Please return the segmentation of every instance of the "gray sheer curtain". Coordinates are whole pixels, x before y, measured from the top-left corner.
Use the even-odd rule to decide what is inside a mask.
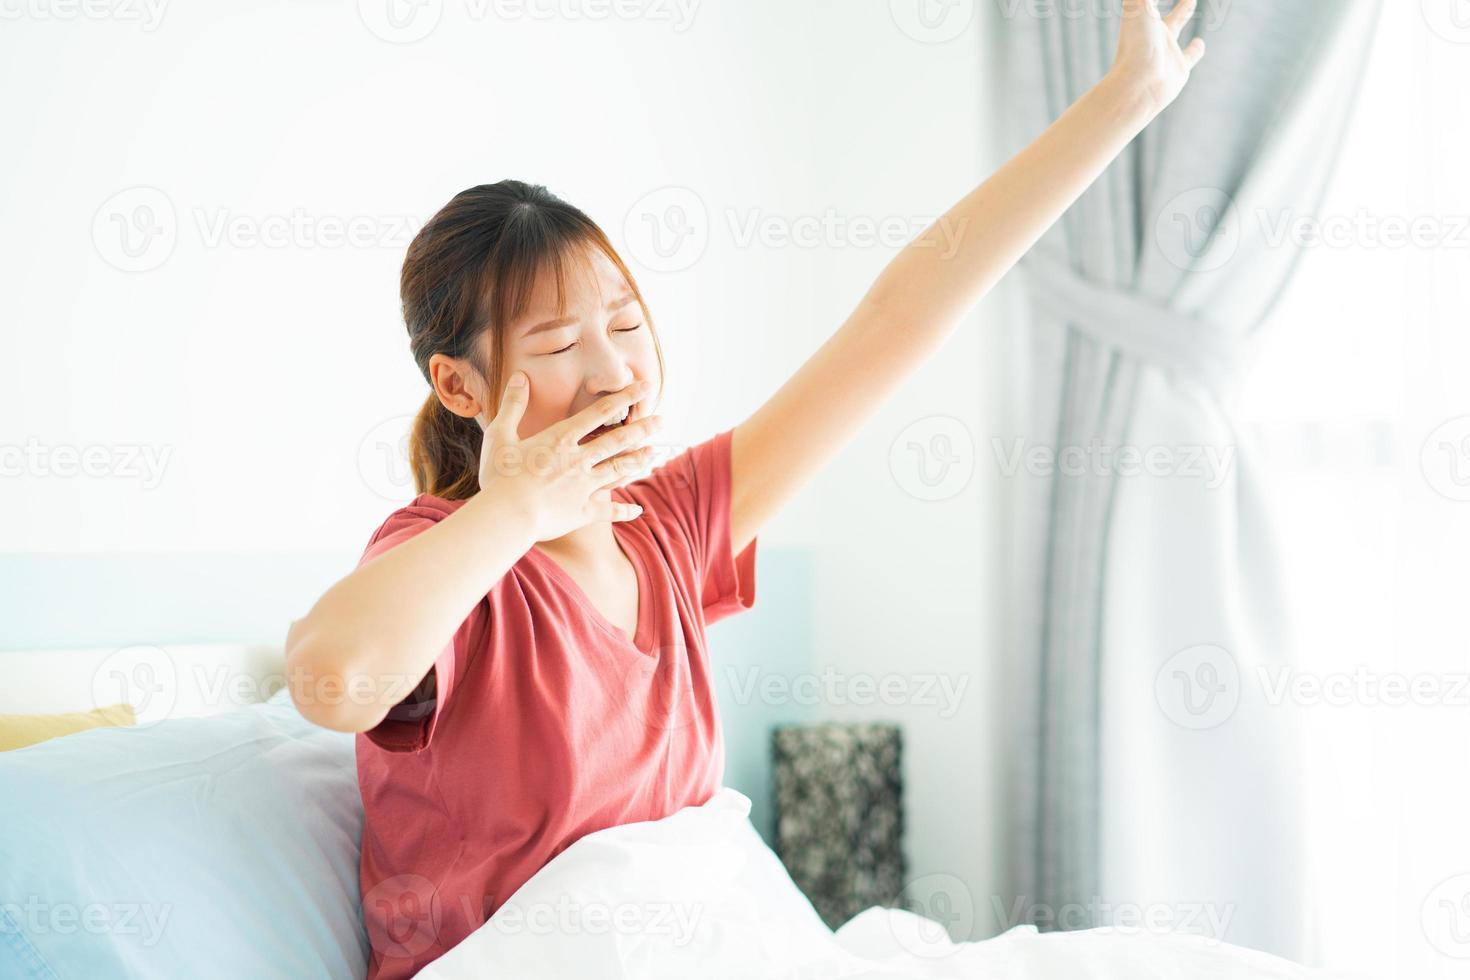
[[[1233,403],[1258,329],[1291,276],[1302,249],[1282,227],[1318,207],[1350,115],[1380,0],[1203,1],[1183,40],[1204,35],[1209,53],[1182,96],[1143,133],[1021,263],[1028,289],[1031,404],[1020,437],[1054,453],[1052,470],[1022,472],[1018,519],[1020,609],[1010,690],[1020,747],[1012,787],[1012,837],[1017,893],[1066,927],[1104,924],[1111,908],[1163,906],[1178,921],[1212,915],[1230,941],[1298,958],[1304,937],[1293,721],[1260,695],[1257,667],[1290,663],[1292,639],[1258,466],[1234,419]],[[1000,77],[1016,145],[1031,139],[1108,70],[1116,47],[1119,2],[1098,4],[1006,4]],[[1159,466],[1138,472],[1151,450]]]

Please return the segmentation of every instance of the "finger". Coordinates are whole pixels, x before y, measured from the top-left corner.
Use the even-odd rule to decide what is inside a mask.
[[[635,471],[598,487],[599,491],[610,491],[623,488],[635,482],[641,478]]]
[[[613,521],[618,522],[634,520],[643,514],[643,509],[638,505],[630,503],[613,501],[595,501],[587,507],[587,512],[591,521]]]
[[[658,416],[651,416],[635,421],[606,433],[580,447],[583,452],[596,463],[643,444],[662,428],[662,418]]]
[[[621,418],[634,403],[651,390],[651,385],[645,381],[633,383],[621,390],[598,401],[555,426],[558,441],[568,445],[576,444],[580,439],[600,426]]]
[[[1197,0],[1180,0],[1163,19],[1176,41],[1183,28],[1196,11],[1197,5]]]
[[[518,427],[529,399],[529,380],[523,372],[517,371],[508,380],[502,395],[500,408],[490,423],[502,439],[514,440],[518,438]]]
[[[601,490],[616,488],[633,481],[637,474],[655,455],[654,447],[643,446],[621,454],[599,463],[590,470],[595,479],[606,481],[597,488]]]
[[[1136,17],[1142,15],[1157,14],[1157,0],[1124,0],[1123,9],[1124,18]]]
[[[1200,62],[1204,56],[1206,46],[1203,38],[1196,37],[1190,43],[1182,52],[1184,56],[1187,68],[1191,69]]]

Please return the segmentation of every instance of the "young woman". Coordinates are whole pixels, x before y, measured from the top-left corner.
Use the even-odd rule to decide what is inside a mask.
[[[293,624],[286,641],[292,696],[303,715],[323,726],[355,733],[365,817],[360,883],[372,950],[371,980],[408,977],[463,939],[552,857],[586,833],[704,803],[721,784],[724,757],[706,653],[705,627],[754,604],[756,534],[822,467],[1153,117],[1175,98],[1204,52],[1200,39],[1181,49],[1177,39],[1196,2],[1184,0],[1163,17],[1152,0],[1127,0],[1116,60],[1110,72],[1034,142],[893,259],[843,326],[753,415],[635,479],[650,461],[664,366],[650,315],[633,279],[604,234],[582,212],[537,187],[509,180],[460,192],[424,226],[408,249],[400,286],[413,355],[432,388],[412,433],[411,460],[419,495],[377,528],[358,566]],[[957,250],[945,256],[933,243],[957,228]]]

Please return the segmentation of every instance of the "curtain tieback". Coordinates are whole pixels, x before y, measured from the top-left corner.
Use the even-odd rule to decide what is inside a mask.
[[[1245,373],[1241,347],[1221,328],[1189,314],[1162,306],[1149,298],[1089,281],[1054,261],[1031,256],[1022,265],[1033,304],[1099,342],[1218,391],[1236,388]]]

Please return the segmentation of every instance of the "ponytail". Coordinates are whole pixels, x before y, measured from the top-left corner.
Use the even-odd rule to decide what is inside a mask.
[[[427,493],[449,500],[467,499],[479,491],[479,460],[483,437],[479,424],[472,418],[466,418],[448,410],[432,390],[417,414],[409,439],[409,460],[417,494]]]

